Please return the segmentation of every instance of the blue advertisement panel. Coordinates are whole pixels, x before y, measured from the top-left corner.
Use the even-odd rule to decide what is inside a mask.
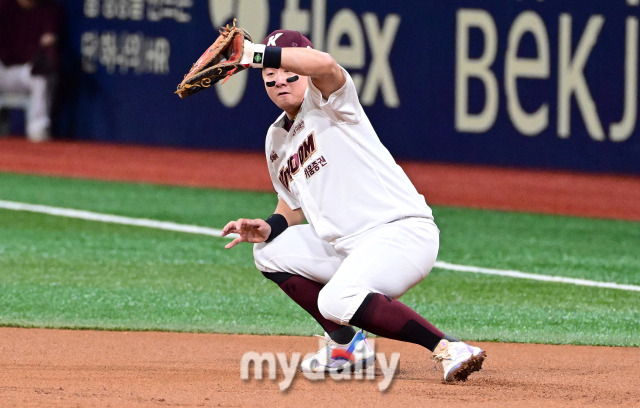
[[[225,83],[182,100],[173,92],[189,67],[216,38],[220,27],[236,19],[258,42],[277,28],[296,29],[307,35],[318,49],[329,52],[354,78],[363,106],[386,146],[399,159],[640,174],[640,135],[638,129],[638,0],[408,0],[395,2],[326,0],[78,0],[66,2],[67,23],[65,62],[59,97],[59,133],[77,139],[202,148],[262,150],[265,131],[279,112],[266,95],[259,70],[252,69],[236,75]]]

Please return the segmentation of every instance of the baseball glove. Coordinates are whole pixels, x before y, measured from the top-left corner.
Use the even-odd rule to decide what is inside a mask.
[[[243,29],[236,26],[236,19],[234,19],[232,27],[227,26],[222,28],[219,32],[220,34],[215,41],[193,65],[182,81],[177,87],[176,93],[182,98],[192,95],[217,83],[222,80],[222,84],[231,76],[249,67],[240,63],[244,50],[244,40],[252,41],[250,35]]]

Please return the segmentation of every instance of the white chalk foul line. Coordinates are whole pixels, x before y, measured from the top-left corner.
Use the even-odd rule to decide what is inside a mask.
[[[219,237],[221,237],[222,230],[212,228],[147,219],[135,218],[98,213],[88,211],[63,208],[0,200],[0,209],[33,212],[99,222],[152,228],[156,229]],[[588,280],[528,273],[512,270],[502,270],[453,264],[437,260],[435,267],[442,269],[460,272],[476,273],[515,278],[577,285],[640,292],[640,286]],[[227,238],[236,238],[238,234],[229,234]]]
[[[211,236],[221,237],[222,230],[192,225],[178,224],[177,223],[138,218],[98,213],[88,211],[63,208],[0,200],[0,208],[9,210],[33,212],[78,219],[123,225],[145,227],[163,230],[173,231]],[[230,234],[226,237],[233,238],[238,236],[237,234]]]
[[[631,285],[581,279],[546,275],[528,273],[512,270],[502,270],[453,264],[445,262],[437,261],[435,267],[452,271],[465,272],[493,275],[515,278],[541,281],[562,283],[575,285],[615,289],[640,292],[640,286]]]

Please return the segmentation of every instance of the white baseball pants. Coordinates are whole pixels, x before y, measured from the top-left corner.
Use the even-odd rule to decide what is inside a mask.
[[[30,96],[30,106],[26,120],[26,132],[29,137],[34,139],[39,139],[48,132],[51,122],[50,117],[50,113],[52,97],[52,80],[44,76],[35,76],[31,74],[31,64],[27,64],[10,66],[5,66],[0,61],[0,93],[5,92],[11,92],[28,93]]]
[[[432,220],[424,218],[407,218],[376,227],[361,234],[341,241],[337,244],[331,244],[319,238],[310,225],[292,226],[271,242],[254,245],[254,258],[257,269],[264,272],[286,272],[302,276],[325,285],[319,295],[318,302],[319,310],[325,318],[346,326],[368,294],[374,292],[397,299],[427,276],[435,263],[439,247],[439,230]]]

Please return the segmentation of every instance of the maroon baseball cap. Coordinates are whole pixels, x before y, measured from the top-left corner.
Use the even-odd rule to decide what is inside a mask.
[[[268,46],[287,47],[306,47],[313,48],[313,45],[310,40],[297,31],[291,30],[285,30],[282,29],[274,31],[265,38],[261,43]]]

